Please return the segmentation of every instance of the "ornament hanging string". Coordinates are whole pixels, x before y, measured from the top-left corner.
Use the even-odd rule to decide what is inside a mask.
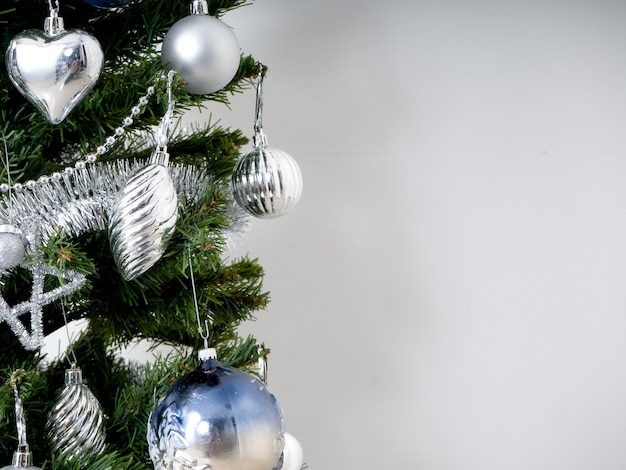
[[[63,174],[71,174],[78,170],[83,170],[89,164],[94,164],[109,151],[111,147],[117,143],[119,139],[123,137],[127,130],[126,128],[132,125],[136,117],[144,112],[149,101],[155,92],[155,86],[152,85],[147,88],[145,95],[141,97],[136,105],[132,107],[129,115],[123,119],[122,125],[114,130],[114,134],[107,137],[101,145],[97,147],[95,152],[87,154],[84,160],[77,160],[73,167],[68,166],[60,172],[55,173],[49,176],[43,176],[36,180],[29,180],[24,183],[15,183],[15,185],[11,185],[7,183],[0,184],[0,192],[7,192],[13,189],[19,193],[25,189],[35,191],[40,186],[45,186],[51,178],[60,180]],[[162,75],[158,76],[157,80],[161,79]],[[80,158],[80,155],[75,155],[76,158]]]
[[[197,297],[193,267],[191,260],[191,247],[188,247],[189,255],[190,278],[191,282],[196,318],[198,326],[198,331],[201,338],[203,339],[204,349],[208,349],[208,341],[210,334],[208,323],[209,322],[205,319],[204,329],[202,328]]]
[[[5,167],[7,175],[8,193],[8,203],[11,207],[12,199],[11,184],[10,165],[8,153],[8,148],[6,135],[0,130],[2,137],[4,148],[4,159]]]
[[[170,136],[172,120],[175,106],[175,101],[173,97],[172,86],[173,88],[173,80],[176,72],[172,70],[168,71],[167,80],[168,107],[157,129],[156,136],[156,142],[159,150],[166,152]]]
[[[67,359],[70,364],[70,367],[75,368],[78,362],[70,335],[69,328],[64,302],[61,302],[62,311],[62,315],[64,320],[64,325],[67,337],[68,343],[68,347],[73,359],[73,363],[70,359],[66,354]]]

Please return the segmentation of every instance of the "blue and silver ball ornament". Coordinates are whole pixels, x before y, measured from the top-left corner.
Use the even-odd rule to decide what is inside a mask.
[[[279,463],[285,444],[283,417],[281,409],[275,398],[261,381],[255,377],[234,368],[222,366],[217,360],[213,349],[201,350],[199,367],[176,382],[152,411],[149,418],[147,437],[150,456],[156,470],[185,470],[208,469],[215,470],[273,470]]]

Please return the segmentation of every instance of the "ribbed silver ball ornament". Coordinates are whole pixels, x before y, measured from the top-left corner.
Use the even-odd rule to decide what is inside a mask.
[[[233,368],[223,366],[216,360],[214,349],[201,350],[200,363],[196,369],[176,382],[152,411],[149,418],[147,436],[150,456],[156,470],[273,470],[278,465],[284,446],[284,436],[282,412],[275,398],[257,378]]]
[[[236,162],[231,178],[231,185],[234,197],[239,206],[252,215],[259,218],[273,218],[284,214],[294,207],[300,199],[303,185],[300,168],[292,156],[281,150],[269,147],[262,126],[262,88],[263,74],[259,73],[257,85],[256,106],[256,115],[254,127],[255,133],[253,140],[254,146],[253,150],[243,156]]]
[[[264,146],[259,146],[244,156],[237,162],[232,175],[232,188],[234,197],[239,206],[252,215],[259,218],[273,218],[284,214],[295,206],[299,200],[302,190],[302,176],[298,164],[289,154],[281,150]]]
[[[83,381],[82,370],[73,364],[71,368],[65,371],[65,385],[60,393],[56,403],[50,411],[47,418],[46,433],[52,452],[68,461],[74,461],[85,462],[102,453],[105,447],[105,425],[104,414],[100,404],[89,388]]]

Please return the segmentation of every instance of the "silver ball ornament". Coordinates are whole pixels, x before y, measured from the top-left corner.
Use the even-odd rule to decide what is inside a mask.
[[[235,75],[238,69],[240,60],[240,50],[237,38],[231,29],[225,23],[209,15],[199,14],[193,14],[181,19],[172,26],[165,36],[162,46],[162,62],[166,68],[176,70],[186,84],[185,91],[194,94],[208,94],[218,91],[227,85]]]
[[[257,146],[252,151],[245,155],[236,163],[232,176],[232,188],[234,197],[239,206],[254,216],[260,218],[273,218],[284,214],[297,204],[300,198],[303,186],[301,173],[298,165],[292,156],[281,150],[265,146]]]
[[[11,225],[0,225],[0,271],[11,269],[21,264],[25,257],[25,246],[24,241],[20,235],[20,231],[15,227]]]
[[[150,455],[156,470],[273,470],[278,463],[284,448],[284,437],[282,412],[275,398],[257,378],[233,368],[222,366],[215,358],[202,360],[196,369],[176,382],[150,414],[147,437]]]

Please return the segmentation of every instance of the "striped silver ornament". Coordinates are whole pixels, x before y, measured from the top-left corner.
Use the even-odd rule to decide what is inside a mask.
[[[105,439],[104,414],[100,404],[89,388],[83,381],[81,369],[72,363],[71,368],[65,371],[65,386],[61,392],[56,403],[47,416],[46,433],[52,452],[67,461],[73,461],[86,462],[102,453],[105,447]]]

